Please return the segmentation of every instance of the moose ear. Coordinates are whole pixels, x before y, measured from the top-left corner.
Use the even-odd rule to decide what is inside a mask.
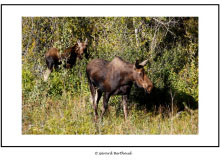
[[[88,41],[88,39],[86,37],[85,43],[89,42]]]
[[[144,67],[148,61],[149,60],[145,60],[139,64],[140,66]]]
[[[137,60],[136,59],[135,68],[138,69],[142,68],[143,67],[139,65],[139,61]]]
[[[142,62],[140,64],[138,60],[136,60],[135,67],[137,69],[143,68],[146,64],[148,61],[149,60],[145,60]]]
[[[77,40],[78,46],[80,44],[80,40]]]

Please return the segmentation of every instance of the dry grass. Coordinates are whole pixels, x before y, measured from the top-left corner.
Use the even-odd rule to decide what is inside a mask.
[[[172,114],[168,106],[167,108],[160,106],[157,112],[154,113],[148,112],[145,110],[137,110],[135,106],[130,106],[128,119],[125,122],[123,114],[122,107],[120,108],[109,106],[109,109],[102,122],[94,122],[93,110],[89,100],[89,96],[71,96],[71,94],[66,94],[66,95],[61,97],[61,98],[41,97],[41,101],[32,100],[23,98],[22,118],[23,120],[22,133],[25,134],[84,134],[88,135],[95,134],[108,134],[112,135],[117,134],[186,134],[184,135],[193,134],[198,134],[198,110],[192,111],[193,112],[184,111],[177,114],[176,112]],[[102,102],[100,102],[99,107],[99,114],[102,107]]]

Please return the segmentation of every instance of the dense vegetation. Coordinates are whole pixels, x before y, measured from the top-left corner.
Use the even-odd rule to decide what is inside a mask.
[[[194,17],[88,17],[23,17],[22,20],[22,128],[22,134],[198,134],[198,18]],[[98,123],[94,123],[93,110],[90,100],[90,93],[85,71],[86,64],[93,58],[102,58],[108,60],[112,60],[115,56],[119,56],[129,62],[133,63],[138,59],[140,60],[149,59],[145,69],[148,76],[154,84],[155,88],[150,95],[134,85],[130,96],[128,120],[124,120],[120,96],[111,97],[109,104],[109,112],[104,118],[103,122]],[[75,65],[71,70],[67,70],[61,67],[58,72],[52,72],[47,82],[43,82],[43,75],[46,69],[45,54],[50,47],[55,47],[59,49],[61,53],[66,48],[74,45],[78,39],[84,40],[88,37],[88,46],[89,60],[84,58]],[[100,111],[102,107],[102,100],[99,106]]]

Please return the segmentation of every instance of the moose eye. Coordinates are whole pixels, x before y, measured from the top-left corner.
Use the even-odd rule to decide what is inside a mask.
[[[138,74],[142,77],[144,77],[144,74],[145,73],[141,72]]]

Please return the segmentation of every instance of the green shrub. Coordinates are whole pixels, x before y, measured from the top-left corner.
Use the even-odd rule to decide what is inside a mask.
[[[167,116],[166,113],[171,111],[171,97],[174,96],[174,104],[177,108],[187,106],[193,109],[198,108],[198,17],[22,17],[22,106],[23,133],[36,134],[126,134],[146,134],[144,133],[156,134],[171,133],[171,128],[173,133],[197,133],[197,119],[190,129],[184,131],[180,125],[183,121],[176,122],[175,126],[180,127],[178,131],[173,130],[170,117],[164,119],[156,115],[160,108],[166,108],[166,112],[158,114],[161,116]],[[104,124],[96,126],[93,123],[93,111],[92,106],[89,100],[90,92],[86,75],[86,66],[88,62],[95,58],[101,58],[111,61],[115,56],[119,56],[129,62],[134,64],[136,60],[149,60],[145,67],[146,73],[156,87],[150,95],[146,94],[143,90],[136,87],[132,88],[129,103],[130,116],[128,122],[123,121],[123,113],[121,100],[120,96],[111,97],[109,104],[111,113],[104,117]],[[68,47],[72,46],[76,43],[78,39],[84,40],[88,38],[88,47],[89,59],[77,60],[76,65],[71,69],[65,69],[60,65],[59,70],[51,73],[47,82],[43,82],[43,75],[46,69],[45,58],[45,54],[50,47],[55,47],[59,49],[61,53]],[[190,119],[188,113],[187,116],[183,116],[184,121]],[[102,99],[99,106],[99,112],[102,107]]]

